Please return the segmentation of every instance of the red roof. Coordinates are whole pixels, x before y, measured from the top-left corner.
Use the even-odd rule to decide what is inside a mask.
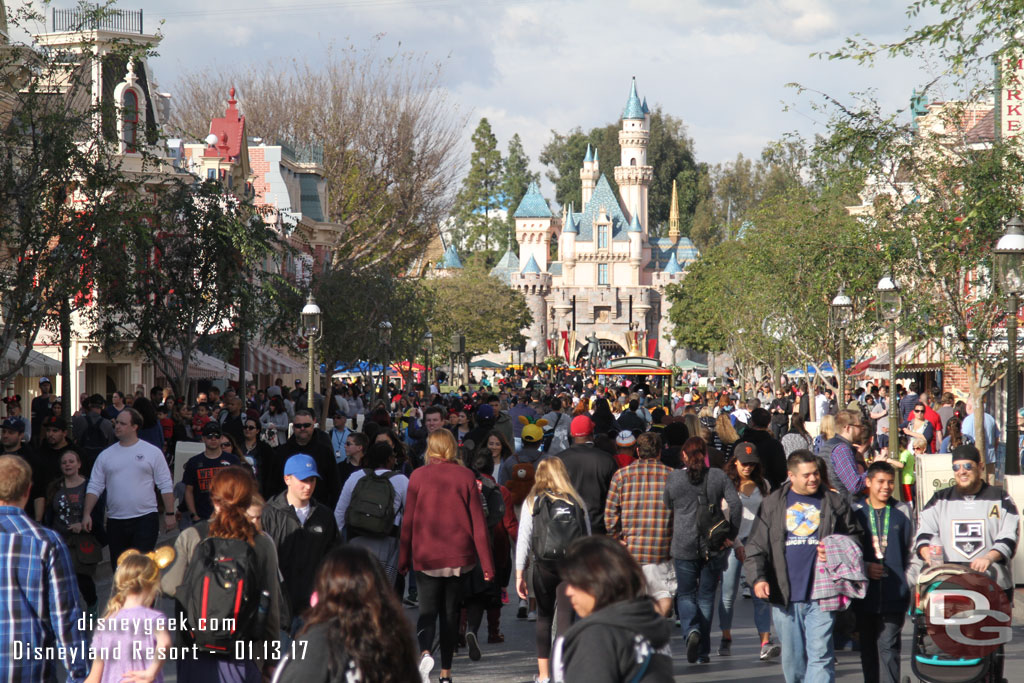
[[[215,118],[211,121],[210,133],[216,136],[216,142],[212,145],[208,145],[203,155],[205,157],[219,157],[226,160],[237,159],[240,155],[244,137],[245,117],[240,114],[236,106],[235,91],[233,86],[229,92],[228,106],[223,117]]]
[[[969,144],[975,144],[989,142],[994,142],[996,138],[995,121],[995,109],[991,109],[966,133],[966,142]]]

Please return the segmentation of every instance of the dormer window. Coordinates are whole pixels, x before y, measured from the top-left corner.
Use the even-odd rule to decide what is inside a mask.
[[[138,96],[134,90],[130,89],[126,89],[123,94],[121,102],[121,108],[122,138],[126,153],[133,153],[137,152],[137,143],[139,127],[139,107]]]
[[[608,249],[609,226],[606,224],[597,225],[598,237],[598,249]]]

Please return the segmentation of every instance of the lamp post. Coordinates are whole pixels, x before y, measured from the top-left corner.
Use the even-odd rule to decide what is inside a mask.
[[[902,301],[899,287],[892,275],[887,275],[880,280],[876,288],[878,295],[878,313],[884,323],[888,323],[890,329],[889,348],[890,369],[889,396],[889,457],[894,458],[898,456],[898,398],[895,392],[896,364],[896,327],[902,306]]]
[[[424,336],[424,340],[426,343],[428,351],[426,367],[426,375],[428,384],[433,384],[433,378],[431,370],[432,366],[433,344],[433,334],[428,330]]]
[[[1018,399],[1017,392],[1017,316],[1020,304],[1020,297],[1024,289],[1024,224],[1019,216],[1015,216],[1007,224],[1007,231],[999,240],[994,251],[994,262],[998,286],[1008,298],[1007,336],[1008,352],[1007,377],[1006,432],[1007,455],[1004,465],[1004,475],[1020,475],[1020,459],[1019,436],[1017,424]],[[1011,452],[1015,455],[1009,458]]]
[[[672,396],[674,389],[674,381],[675,377],[674,372],[674,367],[676,364],[676,351],[678,343],[675,338],[671,338],[669,344],[671,351],[671,357],[668,394],[670,408],[672,404]]]
[[[845,295],[842,286],[839,292],[832,301],[830,307],[830,311],[833,325],[839,330],[839,351],[838,366],[839,394],[841,403],[845,409],[845,370],[844,353],[845,331],[852,320],[853,308],[852,300]]]
[[[530,341],[530,346],[532,350],[533,354],[533,362],[534,372],[537,368],[537,353],[538,343],[535,339]]]
[[[776,341],[775,354],[775,365],[773,376],[774,391],[777,393],[781,391],[781,377],[782,373],[781,368],[781,342],[784,337],[783,324],[770,316],[765,318],[762,324],[762,330],[766,336]]]
[[[304,330],[304,335],[307,339],[308,363],[307,408],[312,412],[314,408],[314,360],[315,354],[314,350],[315,344],[321,337],[321,310],[315,300],[314,296],[311,291],[306,303],[301,312],[301,319]]]
[[[378,339],[383,351],[383,361],[382,375],[383,375],[381,388],[386,395],[387,392],[390,356],[390,348],[392,328],[392,324],[386,319],[378,323]]]

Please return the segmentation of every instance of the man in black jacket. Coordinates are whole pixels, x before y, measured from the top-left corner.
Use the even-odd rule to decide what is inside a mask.
[[[571,482],[583,500],[587,508],[593,534],[605,534],[604,509],[611,480],[617,468],[616,462],[611,454],[595,447],[593,443],[594,422],[584,414],[574,418],[570,424],[570,435],[573,440],[573,445],[554,456],[562,459],[570,478]]]
[[[261,527],[273,540],[277,550],[287,606],[291,617],[290,633],[295,634],[298,625],[297,619],[308,607],[317,570],[322,559],[338,540],[338,532],[332,510],[314,498],[314,493],[321,477],[315,460],[306,453],[290,456],[285,464],[283,479],[286,490],[270,499],[262,510]],[[282,625],[290,623],[282,615]],[[328,469],[336,471],[332,463]]]
[[[311,456],[316,464],[321,480],[314,493],[315,498],[333,511],[340,494],[340,479],[330,441],[326,438],[320,438],[310,411],[304,409],[296,410],[293,425],[293,434],[289,440],[275,449],[273,458],[263,469],[262,486],[263,494],[267,499],[284,491],[284,466],[290,457],[299,453]]]
[[[743,439],[755,445],[761,461],[764,475],[773,490],[777,489],[787,480],[787,469],[785,452],[780,442],[774,438],[768,430],[771,421],[771,417],[768,411],[762,408],[756,408],[751,412],[747,428],[743,433]]]
[[[845,496],[829,490],[822,480],[817,458],[809,450],[801,449],[791,453],[788,459],[788,482],[767,496],[762,503],[744,547],[745,553],[744,570],[755,597],[770,601],[773,606],[773,619],[782,647],[782,665],[786,681],[815,680],[835,680],[833,629],[837,612],[825,610],[811,597],[817,565],[826,561],[823,539],[834,534],[850,536],[863,551],[865,541],[863,529],[856,520]]]

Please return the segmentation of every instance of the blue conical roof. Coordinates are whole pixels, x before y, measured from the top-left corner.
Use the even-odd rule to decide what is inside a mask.
[[[670,258],[663,272],[670,274],[678,274],[682,272],[682,269],[679,264],[676,255],[674,251],[670,254]]]
[[[643,98],[642,106],[642,110],[645,115],[649,113],[649,110],[647,102],[646,97]]]
[[[533,255],[531,255],[527,263],[521,272],[524,274],[539,274],[542,272],[539,267]]]
[[[509,248],[493,269],[490,272],[490,276],[498,278],[507,285],[511,285],[511,275],[519,271],[520,262],[517,255]]]
[[[579,234],[579,222],[573,218],[573,206],[571,203],[566,216],[566,223],[563,227],[563,233]]]
[[[453,244],[448,246],[443,256],[440,267],[444,269],[462,269],[463,266]]]
[[[536,182],[531,182],[525,195],[514,213],[514,218],[549,218],[553,215],[546,201],[541,194],[538,186]]]
[[[634,214],[630,223],[628,227],[627,232],[642,232],[642,227],[640,223],[638,218],[638,214]]]
[[[632,81],[630,94],[623,112],[622,119],[641,119],[645,118],[645,114],[643,106],[637,94],[635,80],[635,76]]]
[[[584,163],[593,161],[593,153],[590,145],[588,142],[586,154],[584,159]]]
[[[593,151],[593,159],[594,163],[599,161],[598,154],[598,149],[595,147]]]

